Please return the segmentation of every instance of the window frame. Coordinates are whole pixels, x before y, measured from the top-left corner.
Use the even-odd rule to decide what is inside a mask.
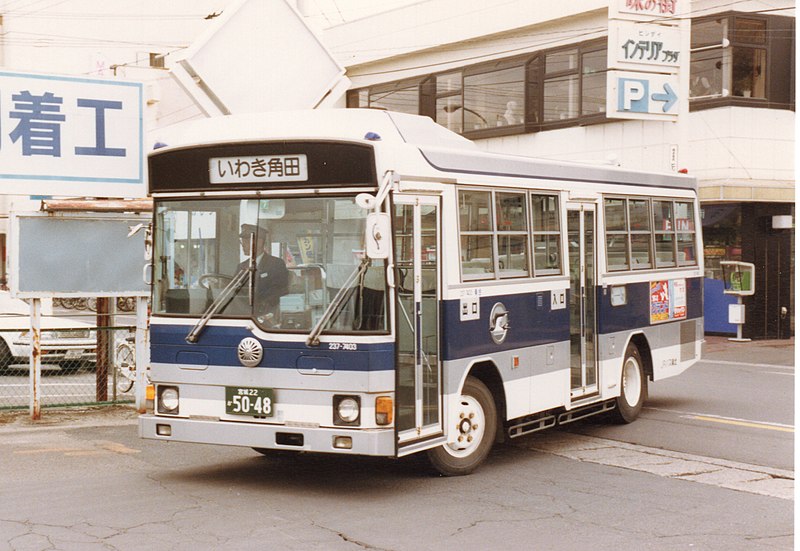
[[[657,271],[698,267],[697,212],[695,201],[689,198],[612,194],[604,194],[602,198],[605,266],[606,272],[615,274],[645,271]],[[649,226],[648,230],[634,230],[631,225],[631,201],[644,201],[647,205],[647,217]],[[624,202],[624,229],[609,229],[607,206],[607,201],[620,200]],[[623,237],[626,247],[626,262],[624,266],[620,264],[610,265],[609,237]],[[649,262],[641,263],[634,263],[633,236],[648,235]],[[662,229],[656,226],[656,210],[655,206],[657,202],[670,204],[671,228]],[[691,236],[691,246],[694,252],[692,261],[680,260],[678,245],[679,236]],[[689,205],[691,209],[690,228],[677,228],[677,203]],[[658,255],[658,244],[663,241],[663,237],[670,237],[672,262],[668,264],[660,263]]]
[[[794,19],[775,15],[729,11],[705,17],[699,17],[692,20],[692,26],[712,21],[721,21],[723,26],[722,38],[726,45],[711,43],[695,43],[690,51],[690,81],[694,81],[695,74],[691,71],[691,66],[702,53],[709,59],[709,53],[719,51],[717,63],[721,63],[722,81],[719,93],[708,95],[692,96],[690,91],[689,103],[690,111],[694,111],[725,106],[739,106],[795,110],[794,85],[795,66],[793,62],[794,42]],[[735,51],[746,50],[762,52],[764,79],[764,97],[756,97],[753,91],[749,97],[742,95],[734,95],[734,66],[736,62]],[[736,27],[737,21],[748,20],[764,22],[764,41],[748,41],[742,39],[743,31],[737,31]],[[723,90],[727,90],[728,94],[723,96]]]
[[[456,187],[456,197],[458,216],[458,250],[460,282],[467,283],[478,281],[503,281],[549,277],[561,277],[564,273],[564,259],[563,254],[564,224],[562,218],[562,197],[560,192],[552,190],[530,190],[522,188],[470,187]],[[464,230],[460,209],[462,193],[488,193],[490,203],[490,224],[488,229]],[[471,237],[487,237],[491,238],[492,272],[466,274],[462,252],[464,239]],[[506,230],[498,228],[498,195],[517,195],[521,197],[525,209],[524,217],[525,229],[512,229]],[[524,273],[513,272],[507,267],[500,268],[500,240],[505,237],[524,237],[526,244]],[[532,202],[534,197],[546,197],[555,199],[555,223],[557,229],[535,230]],[[535,239],[542,236],[549,237],[557,243],[558,255],[556,268],[537,268],[535,258]]]

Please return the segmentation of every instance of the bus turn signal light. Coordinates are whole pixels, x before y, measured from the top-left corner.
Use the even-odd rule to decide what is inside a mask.
[[[375,412],[377,425],[388,425],[392,423],[393,419],[393,401],[391,397],[387,396],[380,396],[376,398]]]

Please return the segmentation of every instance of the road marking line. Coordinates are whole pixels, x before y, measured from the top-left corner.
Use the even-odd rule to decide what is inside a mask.
[[[696,415],[683,416],[683,417],[703,421],[714,422],[723,424],[727,424],[746,427],[794,433],[794,428],[789,426],[777,424],[746,421],[733,419]]]
[[[721,365],[727,365],[749,367],[783,369],[794,372],[795,368],[794,366],[788,366],[772,364],[751,363],[719,360],[715,360],[704,358],[697,362],[700,363],[711,363]]]
[[[83,450],[76,448],[44,448],[42,449],[18,450],[13,451],[13,454],[18,455],[26,455],[46,453],[72,453],[77,452]]]
[[[765,428],[787,432],[794,432],[795,427],[792,425],[773,422],[757,421],[745,419],[722,416],[711,414],[685,411],[645,406],[643,409],[677,414],[684,418],[713,421],[757,428]]]

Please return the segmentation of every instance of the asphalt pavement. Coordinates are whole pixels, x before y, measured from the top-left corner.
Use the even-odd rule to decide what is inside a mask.
[[[30,419],[27,410],[16,410],[0,412],[0,434],[17,431],[51,427],[62,428],[88,426],[105,426],[135,424],[137,415],[133,405],[116,405],[112,406],[78,407],[52,409],[46,408],[42,410],[41,419],[34,421]],[[706,336],[702,359],[720,363],[731,362],[764,365],[795,366],[795,355],[794,338],[783,340],[755,340],[747,342],[735,342],[721,336]]]

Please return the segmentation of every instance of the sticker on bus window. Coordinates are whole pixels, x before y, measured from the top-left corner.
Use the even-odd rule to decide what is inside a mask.
[[[293,155],[250,156],[213,158],[209,159],[209,180],[211,184],[223,184],[253,182],[285,182],[308,181],[307,157],[303,154],[295,154]]]
[[[655,281],[650,283],[650,320],[651,324],[687,318],[687,302],[686,283],[684,278],[679,280],[661,281]]]

